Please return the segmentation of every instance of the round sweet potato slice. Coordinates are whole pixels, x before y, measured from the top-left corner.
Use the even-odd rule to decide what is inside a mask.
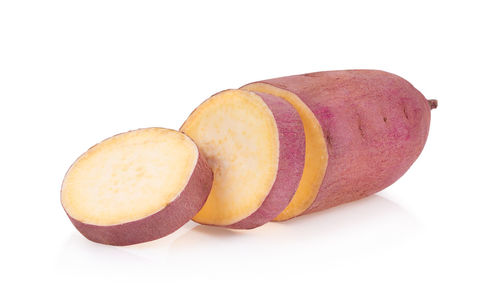
[[[76,160],[65,176],[61,191],[61,202],[67,214],[74,225],[86,238],[99,243],[114,245],[129,245],[158,239],[176,230],[188,221],[201,209],[211,189],[213,175],[204,158],[199,152],[195,143],[188,137],[180,132],[161,128],[147,128],[116,135],[94,146]]]

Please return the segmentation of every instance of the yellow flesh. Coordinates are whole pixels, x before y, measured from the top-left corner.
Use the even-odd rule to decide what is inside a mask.
[[[279,142],[277,126],[271,111],[258,95],[251,92],[239,90],[229,90],[217,94],[213,96],[198,107],[190,116],[184,124],[181,129],[195,141],[206,158],[214,173],[214,183],[206,203],[202,209],[193,219],[200,223],[216,225],[228,225],[239,221],[249,216],[259,208],[267,196],[276,178],[279,154]]]
[[[297,190],[289,205],[273,220],[278,221],[283,221],[299,215],[309,207],[317,196],[319,189],[324,177],[328,161],[328,154],[326,144],[321,126],[315,116],[302,100],[294,94],[286,90],[278,88],[268,84],[262,83],[255,83],[243,87],[242,89],[261,92],[271,94],[282,98],[289,102],[297,111],[301,119],[304,126],[306,142],[305,163],[303,174]]]
[[[148,128],[120,134],[105,140],[90,149],[77,160],[66,174],[61,192],[62,205],[71,217],[85,223],[104,226],[125,223],[146,217],[159,211],[176,198],[185,187],[196,165],[198,158],[197,146],[186,136],[181,133],[171,130],[159,128]]]

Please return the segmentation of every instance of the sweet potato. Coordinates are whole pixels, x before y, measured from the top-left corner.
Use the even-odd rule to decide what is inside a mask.
[[[271,220],[281,221],[365,197],[377,192],[392,184],[407,171],[423,150],[429,130],[431,109],[437,107],[437,100],[428,100],[407,81],[393,74],[375,70],[346,70],[312,73],[265,80],[246,85],[237,90],[227,90],[214,95],[200,105],[189,117],[178,132],[161,128],[142,129],[117,135],[97,144],[76,160],[65,176],[61,192],[61,202],[72,223],[87,238],[96,242],[115,245],[128,245],[156,239],[174,231],[191,219],[202,224],[241,229],[255,228]]]
[[[283,99],[271,95],[239,90],[227,90],[213,96],[199,106],[189,117],[180,129],[196,142],[214,173],[214,184],[206,203],[198,214],[192,219],[197,222],[210,225],[225,226],[232,228],[245,229],[255,228],[273,219],[286,207],[292,198],[299,184],[304,164],[305,148],[304,130],[299,116],[293,107]]]
[[[429,131],[431,107],[435,107],[436,101],[428,102],[422,94],[404,79],[393,74],[375,70],[348,70],[322,72],[291,76],[266,80],[243,86],[242,89],[275,95],[285,99],[295,107],[303,121],[306,137],[306,160],[303,175],[298,189],[291,202],[284,211],[274,219],[278,221],[286,220],[302,214],[310,213],[368,196],[381,190],[392,184],[406,172],[422,151]]]
[[[213,175],[204,158],[199,152],[195,143],[185,135],[176,131],[160,128],[147,128],[120,134],[107,139],[91,148],[76,160],[65,176],[61,191],[61,202],[72,223],[87,239],[100,243],[114,245],[128,245],[153,240],[164,236],[176,230],[192,218],[201,208],[209,194],[212,184]]]

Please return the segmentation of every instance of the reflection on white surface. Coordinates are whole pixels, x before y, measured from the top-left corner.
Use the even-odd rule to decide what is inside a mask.
[[[97,265],[105,271],[107,266],[114,271],[118,266],[127,269],[134,267],[153,266],[161,270],[166,270],[176,267],[177,271],[203,270],[215,265],[224,265],[235,268],[248,266],[261,265],[262,255],[266,253],[266,265],[279,265],[284,259],[292,257],[297,261],[307,261],[317,258],[328,257],[328,262],[348,261],[350,257],[357,257],[381,248],[386,248],[393,243],[404,240],[416,231],[418,223],[415,217],[397,204],[377,194],[367,198],[320,212],[307,215],[279,223],[270,223],[252,230],[236,230],[200,225],[191,222],[176,232],[164,238],[152,242],[126,247],[115,247],[96,244],[75,233],[69,238],[64,249],[59,256],[59,268],[77,270],[81,268],[82,256],[85,256],[87,265]],[[73,263],[80,263],[79,268],[75,269]],[[205,263],[200,268],[200,263]]]
[[[359,240],[372,238],[378,240],[382,238],[399,240],[406,235],[408,228],[413,229],[416,225],[416,219],[397,204],[378,195],[374,195],[367,198],[323,211],[299,217],[283,222],[272,222],[253,230],[233,230],[202,225],[198,225],[175,240],[172,245],[172,250],[197,249],[202,249],[211,243],[216,244],[221,242],[232,243],[239,241],[254,241],[271,246],[285,244],[307,244],[307,241],[342,241],[349,238]]]

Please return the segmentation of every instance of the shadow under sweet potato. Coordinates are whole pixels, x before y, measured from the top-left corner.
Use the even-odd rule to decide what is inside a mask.
[[[406,232],[417,227],[419,223],[414,216],[396,203],[379,195],[372,196],[322,211],[297,217],[283,222],[271,222],[255,229],[249,230],[234,230],[211,226],[199,225],[193,228],[172,242],[171,250],[202,249],[206,245],[233,244],[260,244],[271,248],[275,245],[303,243],[307,241],[322,241],[322,239],[327,238],[337,241],[345,238],[356,237],[361,240],[376,237],[395,238],[404,237]]]

